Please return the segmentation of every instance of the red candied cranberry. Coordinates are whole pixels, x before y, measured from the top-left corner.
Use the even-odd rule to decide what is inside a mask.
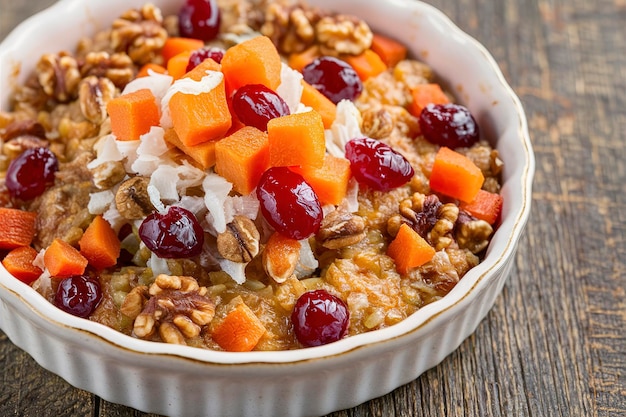
[[[151,251],[161,258],[186,258],[198,255],[202,250],[204,242],[204,232],[194,214],[184,208],[175,206],[170,206],[166,213],[160,213],[156,212],[149,215],[145,218],[139,228],[139,235],[141,239]]]
[[[189,59],[188,64],[186,68],[186,72],[189,72],[205,60],[209,58],[218,63],[221,63],[221,61],[225,52],[223,49],[216,47],[206,47],[193,51]]]
[[[179,29],[180,35],[184,37],[200,39],[204,41],[209,41],[215,38],[218,34],[221,21],[221,13],[216,0],[186,0],[185,4],[181,8],[178,13],[179,21]]]
[[[11,162],[7,170],[5,181],[6,186],[9,193],[12,197],[24,200],[30,200],[42,194],[46,188],[54,183],[55,174],[58,170],[58,161],[54,153],[47,148],[43,147],[39,147],[26,150]]]
[[[310,237],[318,231],[323,217],[320,201],[312,188],[301,175],[296,173],[285,167],[272,167],[265,171],[261,178],[257,187],[257,197],[260,202],[261,212],[269,224],[277,231],[285,236],[298,240]]]
[[[341,339],[346,334],[349,323],[349,311],[345,303],[339,298],[322,289],[306,292],[298,298],[291,316],[294,332],[299,342],[305,346],[309,347],[327,344]]]
[[[276,92],[261,84],[249,84],[243,86],[237,90],[233,96],[232,105],[234,112],[239,120],[246,125],[253,126],[262,131],[267,131],[267,125],[269,121],[274,118],[289,115],[290,111],[288,106],[285,102]]]
[[[344,99],[353,101],[360,96],[363,89],[363,85],[356,71],[346,62],[334,57],[326,56],[318,58],[303,68],[303,79],[314,87],[335,104]]]
[[[350,140],[345,147],[345,152],[346,158],[350,161],[351,171],[358,182],[378,191],[388,191],[405,184],[414,176],[414,169],[404,156],[384,143],[377,140],[365,137]]]
[[[479,130],[478,125],[472,115],[466,107],[456,104],[430,104],[425,107],[421,113],[419,119],[419,126],[424,137],[431,143],[453,149],[461,147],[467,147],[471,146],[477,142],[479,138]]]
[[[102,296],[102,292],[100,284],[97,278],[84,275],[77,275],[64,279],[60,282],[55,294],[54,305],[60,309],[73,315],[83,318],[89,317],[100,303]]]

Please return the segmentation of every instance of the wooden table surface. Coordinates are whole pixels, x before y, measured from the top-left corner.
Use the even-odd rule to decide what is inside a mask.
[[[525,106],[537,162],[531,220],[520,243],[513,271],[494,307],[472,336],[437,367],[389,394],[349,410],[335,413],[331,416],[626,416],[626,185],[626,0],[429,0],[490,50]],[[29,356],[17,348],[0,332],[0,416],[142,416],[147,415],[129,408],[109,403],[75,387],[37,365]],[[51,4],[53,0],[0,1],[0,40],[23,18]]]

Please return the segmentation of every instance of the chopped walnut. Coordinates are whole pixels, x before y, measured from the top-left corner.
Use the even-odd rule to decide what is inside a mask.
[[[200,335],[202,331],[211,321],[215,314],[215,303],[207,296],[208,292],[207,287],[200,287],[194,278],[185,276],[173,276],[161,274],[157,276],[154,282],[146,292],[142,287],[133,294],[134,289],[128,295],[132,297],[128,302],[124,301],[122,309],[134,314],[137,310],[138,303],[143,303],[141,311],[134,319],[133,330],[136,337],[150,339],[157,333],[163,342],[181,344],[187,344],[186,339],[192,339]],[[146,302],[142,301],[149,296]]]
[[[218,234],[217,239],[217,247],[219,254],[224,258],[236,262],[243,263],[250,262],[259,252],[259,246],[260,234],[254,222],[245,216],[238,215],[234,217],[233,221],[227,224],[225,232]]]
[[[376,109],[368,109],[362,112],[362,132],[367,136],[376,139],[382,139],[388,137],[393,132],[394,126],[394,119],[390,112],[383,107]]]
[[[490,237],[493,232],[492,226],[484,220],[476,219],[463,212],[461,212],[455,228],[455,233],[456,239],[460,248],[464,248],[469,250],[476,255],[488,246]]]
[[[416,85],[419,84],[429,83],[434,81],[435,77],[433,70],[427,64],[414,60],[408,59],[399,62],[393,69],[393,75],[396,80],[404,84],[406,88],[410,89]]]
[[[437,218],[436,222],[428,234],[428,241],[434,246],[437,252],[450,246],[454,241],[452,233],[457,219],[458,217],[459,209],[457,205],[452,203],[448,203],[440,206],[437,212]]]
[[[326,55],[339,55],[343,54],[358,55],[370,47],[373,38],[373,34],[366,22],[356,17],[342,14],[323,17],[316,25],[317,40],[320,45],[321,52]]]
[[[107,116],[106,106],[109,101],[114,98],[116,90],[114,84],[107,78],[99,78],[95,76],[89,76],[82,80],[79,87],[79,103],[83,115],[86,119],[95,124],[101,124]]]
[[[81,75],[85,78],[91,76],[95,76],[99,78],[107,78],[117,87],[121,89],[134,78],[134,69],[133,62],[129,56],[125,53],[118,53],[110,54],[101,50],[100,52],[91,52],[87,53],[84,64],[80,67]]]
[[[44,92],[49,96],[60,102],[68,102],[76,97],[81,77],[77,61],[73,56],[66,52],[61,52],[58,54],[44,54],[37,63],[36,70],[37,75]]]
[[[316,37],[316,32],[315,25],[321,18],[320,12],[316,9],[300,4],[289,5],[278,3],[270,3],[266,9],[265,14],[265,20],[260,29],[261,33],[270,38],[280,51],[285,54],[304,51],[307,48],[315,43]]]
[[[6,142],[18,137],[25,136],[34,137],[42,139],[46,139],[46,131],[43,125],[33,120],[30,119],[26,120],[19,120],[10,122],[4,129],[4,131],[0,133],[0,138]]]
[[[141,65],[151,62],[157,62],[160,57],[160,52],[167,38],[167,32],[163,25],[163,18],[160,9],[149,3],[138,9],[133,9],[129,10],[113,22],[110,38],[111,46],[115,52],[125,52],[132,60],[136,65]]]
[[[5,144],[0,143],[1,154],[5,155],[10,161],[15,158],[25,151],[25,150],[40,147],[47,147],[49,142],[36,136],[27,134],[18,136],[4,143]]]
[[[103,190],[111,188],[122,181],[126,175],[126,171],[123,162],[119,161],[108,161],[99,165],[91,170],[94,184],[97,188]]]
[[[116,206],[121,216],[128,220],[138,220],[143,218],[155,210],[149,196],[148,191],[149,178],[145,177],[137,176],[129,179],[123,182],[118,189],[115,196],[115,200]]]
[[[363,218],[345,209],[340,207],[325,216],[316,237],[323,247],[330,249],[338,249],[358,243],[365,237],[365,222]]]

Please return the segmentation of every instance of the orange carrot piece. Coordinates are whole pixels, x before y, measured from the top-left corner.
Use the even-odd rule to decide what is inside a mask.
[[[33,263],[38,253],[36,250],[29,246],[22,246],[11,250],[2,261],[3,265],[9,273],[21,281],[29,285],[39,277],[43,271],[42,269],[34,265]]]
[[[243,302],[239,302],[235,308],[228,313],[224,319],[213,331],[212,336],[216,343],[226,351],[237,352],[243,352],[253,350],[267,330],[260,320],[248,306]]]
[[[270,166],[303,166],[320,167],[324,164],[325,150],[324,127],[321,115],[314,110],[304,113],[298,113],[275,118],[270,120],[267,127],[268,132]]]
[[[115,265],[120,254],[121,244],[116,233],[109,223],[101,216],[96,216],[87,228],[79,241],[80,253],[87,259],[89,264],[97,269],[103,269]]]
[[[161,65],[154,63],[147,63],[140,68],[137,74],[137,78],[144,77],[149,75],[149,70],[151,70],[156,73],[163,74],[167,73],[167,69]]]
[[[167,61],[167,71],[168,75],[172,76],[176,80],[182,78],[187,72],[187,67],[192,51],[184,51],[174,56]]]
[[[318,45],[314,45],[299,53],[293,53],[289,55],[287,64],[292,68],[300,72],[310,63],[321,55]]]
[[[88,264],[88,260],[75,248],[63,240],[56,238],[45,251],[44,256],[44,264],[50,273],[52,277],[61,278],[66,278],[75,275],[79,275],[83,274]]]
[[[183,52],[188,51],[190,52],[201,48],[204,46],[204,42],[198,39],[181,37],[168,37],[166,40],[161,52],[164,62],[167,64],[170,59],[175,56]]]
[[[221,62],[226,81],[228,91],[232,92],[244,85],[249,84],[262,84],[275,91],[279,85],[281,80],[281,58],[276,48],[269,38],[263,36],[259,36],[254,38],[240,43],[228,49],[225,53]]]
[[[468,213],[477,218],[485,221],[492,225],[496,223],[500,219],[503,203],[503,197],[498,194],[489,192],[481,189],[478,192],[475,198],[470,202],[463,202],[459,205],[460,209],[467,211]]]
[[[34,237],[36,230],[35,224],[37,215],[33,212],[29,212],[17,209],[0,207],[0,249],[13,249],[22,246],[26,246],[30,245]]]
[[[243,195],[249,194],[257,185],[260,178],[263,173],[269,166],[269,155],[268,134],[252,126],[245,126],[231,135],[221,140],[216,142],[215,154],[216,160],[215,169],[217,173],[225,178],[233,184],[233,189]]]
[[[301,102],[305,105],[312,108],[321,115],[324,126],[325,129],[329,129],[336,118],[336,105],[325,96],[318,90],[302,79],[303,90],[301,98]]]
[[[197,94],[185,94],[178,92],[171,97],[169,107],[173,126],[179,138],[185,146],[190,147],[213,140],[221,139],[231,127],[232,121],[226,97],[224,79],[217,86],[210,91]],[[206,59],[183,77],[198,81],[207,75],[207,71],[219,71],[221,66],[211,59]]]
[[[393,67],[406,58],[407,54],[407,48],[402,44],[395,40],[377,33],[374,33],[371,46],[372,50],[379,55],[383,62],[389,67]]]
[[[344,199],[347,193],[348,183],[351,176],[350,164],[347,159],[341,158],[326,154],[322,167],[292,167],[291,169],[301,174],[314,190],[322,204],[326,204],[339,205]]]
[[[429,104],[446,104],[450,102],[449,99],[443,91],[440,85],[435,83],[428,84],[419,84],[414,86],[411,90],[412,101],[409,105],[408,109],[410,113],[416,117],[419,117],[423,109]]]
[[[441,147],[436,154],[429,181],[432,190],[465,202],[469,202],[473,201],[481,188],[484,181],[484,177],[481,171],[470,159],[463,155],[446,147]]]
[[[169,143],[173,145],[197,163],[205,170],[215,165],[215,150],[217,141],[210,141],[191,146],[186,146],[178,137],[174,129],[167,129],[164,135],[164,139]]]
[[[352,66],[359,76],[362,81],[365,81],[371,77],[374,77],[387,70],[387,66],[383,61],[380,56],[370,49],[366,49],[364,52],[358,55],[346,55],[341,57]]]
[[[279,281],[287,280],[293,273],[295,269],[294,258],[298,259],[300,255],[301,244],[298,240],[285,236],[275,231],[269,238],[266,244],[262,255],[267,274]],[[266,266],[271,264],[271,269]],[[267,262],[270,258],[272,262]]]
[[[432,246],[414,230],[406,224],[402,224],[395,238],[389,245],[387,251],[387,255],[394,259],[397,271],[401,274],[406,274],[412,269],[420,266],[426,263],[432,259],[436,252]]]
[[[107,104],[107,111],[110,117],[111,128],[112,132],[118,140],[127,141],[138,140],[142,134],[147,133],[151,127],[159,125],[160,115],[154,96],[149,89],[143,89],[126,94],[113,99]]]

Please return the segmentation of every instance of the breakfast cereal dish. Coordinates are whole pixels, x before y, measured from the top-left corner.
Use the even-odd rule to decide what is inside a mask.
[[[62,310],[140,339],[224,351],[285,350],[317,346],[396,324],[424,306],[445,296],[482,258],[501,216],[500,175],[503,164],[468,109],[456,103],[429,66],[407,55],[407,46],[375,30],[357,16],[338,14],[289,0],[182,0],[178,12],[168,16],[152,4],[124,11],[107,29],[78,42],[72,51],[52,51],[42,56],[25,83],[16,86],[9,111],[0,112],[0,258],[5,269]]]

